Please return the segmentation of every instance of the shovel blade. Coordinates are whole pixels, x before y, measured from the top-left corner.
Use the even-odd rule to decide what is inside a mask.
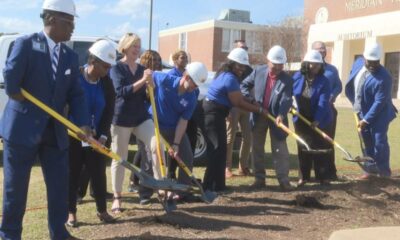
[[[201,184],[198,179],[196,179],[193,175],[192,177],[192,181],[198,189],[195,189],[193,188],[194,191],[198,190],[201,196],[200,195],[201,200],[205,202],[206,203],[210,204],[211,203],[217,198],[217,194],[214,192],[207,190],[205,192]]]
[[[125,160],[121,160],[121,165],[133,172],[137,175],[140,181],[140,184],[146,187],[157,190],[178,191],[183,191],[185,192],[190,190],[190,186],[189,185],[179,184],[169,179],[156,180],[151,176],[132,164],[131,164]]]
[[[363,157],[359,156],[357,156],[354,158],[344,157],[343,159],[350,162],[362,163],[364,162],[373,161],[373,159],[372,158],[367,156]]]

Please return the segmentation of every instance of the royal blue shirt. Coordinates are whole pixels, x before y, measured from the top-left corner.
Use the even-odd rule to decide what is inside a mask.
[[[181,94],[178,93],[179,88],[179,84],[181,77],[172,76],[168,74],[161,72],[154,72],[153,77],[155,85],[155,100],[159,123],[161,129],[175,129],[177,125],[180,118],[187,120],[191,118],[197,103],[197,98],[195,92],[188,92]],[[151,107],[149,109],[149,113],[152,114]]]
[[[331,95],[335,100],[340,93],[341,93],[342,89],[342,83],[339,77],[338,71],[336,67],[330,64],[326,63],[324,65],[324,76],[329,80],[330,84],[331,91]]]
[[[173,68],[169,71],[166,73],[173,76],[181,77],[183,76],[183,72],[182,72],[177,68],[175,67]]]
[[[237,77],[237,76],[230,72],[222,72],[211,83],[208,89],[206,96],[207,99],[226,106],[230,108],[232,107],[232,105],[229,99],[228,95],[230,92],[234,92],[236,91],[240,92],[240,88],[239,81]]]
[[[89,126],[97,132],[99,132],[99,125],[105,106],[105,98],[102,86],[102,82],[98,81],[95,83],[89,83],[85,78],[82,73],[79,78],[79,82],[81,86],[84,91],[86,102],[86,107],[88,111],[89,115],[90,122]],[[72,115],[68,118],[74,122]]]

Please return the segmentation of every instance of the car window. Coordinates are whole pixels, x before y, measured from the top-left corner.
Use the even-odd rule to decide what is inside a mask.
[[[79,58],[79,66],[81,66],[87,63],[88,55],[88,50],[93,43],[93,42],[75,41],[73,43],[72,49],[78,54]]]

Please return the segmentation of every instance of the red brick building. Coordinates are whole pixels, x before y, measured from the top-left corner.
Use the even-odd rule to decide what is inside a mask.
[[[251,24],[249,17],[249,12],[235,10],[231,10],[230,14],[234,11],[241,13],[248,13],[247,20],[240,19],[226,20],[211,20],[183,26],[165,30],[159,32],[159,44],[158,49],[161,56],[165,60],[169,59],[171,54],[179,48],[188,52],[192,61],[200,61],[204,63],[210,71],[216,71],[226,59],[227,55],[233,47],[234,40],[244,39],[249,47],[249,55],[251,64],[258,64],[264,61],[265,52],[264,48],[263,37],[267,29],[266,25]]]

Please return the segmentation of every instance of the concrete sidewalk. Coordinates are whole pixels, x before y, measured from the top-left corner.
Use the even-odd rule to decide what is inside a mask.
[[[399,240],[400,238],[400,226],[396,226],[398,227],[375,227],[367,228],[351,229],[339,230],[332,233],[329,239],[330,240]]]
[[[352,107],[350,101],[345,97],[343,93],[336,99],[335,105],[336,107],[340,107],[351,108]],[[399,111],[400,109],[400,99],[392,99],[393,103],[396,107]]]

